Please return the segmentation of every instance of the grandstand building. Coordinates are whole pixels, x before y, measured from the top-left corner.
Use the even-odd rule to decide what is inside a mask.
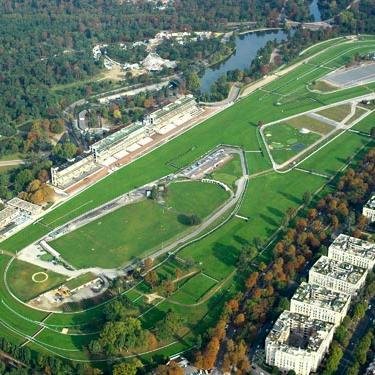
[[[144,121],[147,125],[151,126],[156,133],[160,134],[164,134],[185,123],[201,113],[202,109],[200,108],[192,95],[188,95],[178,99],[174,102],[169,104],[145,117]]]
[[[373,269],[375,262],[375,244],[370,242],[365,241],[357,238],[348,236],[344,234],[340,234],[330,246],[328,250],[328,257],[339,262],[346,262],[354,265],[360,267],[368,269]]]
[[[144,139],[146,139],[152,135],[152,132],[149,127],[140,122],[136,122],[116,132],[97,142],[90,147],[93,155],[94,161],[101,164],[108,164],[108,160],[112,161],[113,158],[117,159],[121,159],[129,153],[140,147],[137,143]]]
[[[84,178],[101,169],[101,166],[97,165],[92,154],[82,158],[76,158],[74,162],[60,167],[51,167],[51,180],[53,185],[62,189],[64,189],[83,179]]]
[[[42,211],[42,207],[38,205],[32,203],[16,197],[8,201],[7,204],[9,206],[17,209],[23,213],[27,214],[31,216],[35,216],[41,213]]]
[[[301,314],[313,319],[316,319],[332,323],[336,326],[339,325],[347,313],[351,299],[350,295],[333,291],[324,287],[314,284],[310,284],[303,282],[296,291],[291,299],[290,310],[291,312]]]
[[[294,370],[297,375],[308,375],[312,372],[316,372],[325,354],[328,350],[333,337],[335,326],[331,323],[309,318],[303,315],[294,313],[288,311],[284,311],[275,323],[266,339],[265,344],[266,363],[272,366],[277,366],[280,370],[285,371]]]
[[[156,133],[161,134],[165,134],[190,120],[201,113],[202,109],[200,108],[192,95],[188,95],[180,98],[175,101],[145,117],[144,122],[137,122],[125,127],[120,130],[93,144],[90,148],[91,155],[79,158],[76,158],[75,162],[61,167],[51,167],[52,184],[58,188],[65,189],[71,186],[75,183],[107,166],[117,162],[129,154],[146,145],[153,141],[152,137]]]
[[[312,267],[309,272],[309,283],[322,286],[333,291],[345,293],[353,295],[364,286],[368,270],[346,262],[338,262],[325,256],[321,256],[318,260]]]

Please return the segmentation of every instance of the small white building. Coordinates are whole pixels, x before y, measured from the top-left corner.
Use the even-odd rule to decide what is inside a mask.
[[[346,315],[350,304],[351,298],[350,294],[336,292],[321,286],[314,284],[303,282],[295,292],[291,300],[290,311],[294,313],[298,313],[306,316],[310,318],[332,323],[336,326],[338,326]]]
[[[343,234],[340,234],[330,246],[328,250],[328,258],[341,262],[346,262],[362,268],[373,269],[375,262],[375,244],[370,242]]]
[[[365,283],[368,271],[366,268],[362,268],[346,262],[338,262],[325,256],[321,256],[318,260],[312,267],[309,272],[309,283],[320,285],[333,291],[346,293],[352,295],[356,294],[358,290],[362,288]]]
[[[363,215],[369,219],[370,223],[371,223],[375,222],[375,194],[372,195],[372,196],[364,206],[362,211]]]
[[[328,350],[333,337],[335,326],[331,323],[309,318],[303,315],[294,313],[288,311],[284,311],[275,323],[272,329],[266,338],[265,345],[266,363],[272,366],[275,366],[284,371],[294,370],[297,375],[308,375],[312,372],[316,372],[325,354]]]

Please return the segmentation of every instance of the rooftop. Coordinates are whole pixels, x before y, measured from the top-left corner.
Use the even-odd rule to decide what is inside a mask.
[[[17,197],[13,198],[7,202],[8,205],[28,212],[31,214],[36,214],[40,212],[42,208],[40,206],[24,200]]]
[[[16,208],[8,206],[7,205],[4,209],[0,210],[0,222],[4,221],[2,220],[6,220],[10,217],[14,217],[13,216],[18,213],[18,211]]]
[[[370,209],[375,210],[375,192],[370,199],[369,199],[365,205],[366,208]]]
[[[340,234],[331,245],[330,247],[341,250],[347,253],[365,258],[372,260],[375,260],[375,244],[370,242],[366,241],[353,237],[348,236],[344,234]]]
[[[344,293],[334,292],[324,287],[304,282],[300,284],[300,285],[294,294],[292,299],[300,302],[305,302],[311,305],[331,310],[337,312],[342,311],[346,304],[350,296]]]
[[[186,95],[169,104],[158,110],[150,114],[154,119],[156,119],[163,116],[172,111],[187,103],[191,101],[195,101],[194,97],[191,95]]]
[[[312,266],[311,271],[339,280],[347,282],[352,284],[356,284],[366,272],[366,269],[350,264],[346,262],[338,262],[329,258],[326,256],[321,256],[316,263]]]
[[[309,318],[300,314],[284,311],[277,320],[267,337],[267,341],[272,343],[278,345],[280,350],[302,353],[300,351],[312,352],[316,352],[334,327],[333,323],[324,322],[320,320]]]
[[[125,127],[118,131],[95,143],[92,146],[92,148],[99,152],[105,149],[106,149],[112,145],[117,143],[121,141],[132,133],[139,130],[143,128],[144,126],[141,122],[137,122]]]

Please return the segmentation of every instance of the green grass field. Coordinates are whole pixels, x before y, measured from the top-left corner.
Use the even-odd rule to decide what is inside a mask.
[[[351,105],[349,104],[344,104],[336,106],[317,112],[321,115],[328,118],[338,122],[340,122],[346,118],[350,113],[351,109]]]
[[[97,266],[107,268],[116,268],[131,260],[145,256],[153,250],[160,249],[164,243],[191,228],[185,224],[183,219],[184,215],[195,214],[203,220],[207,216],[226,200],[228,195],[223,189],[215,185],[197,182],[182,182],[169,185],[165,204],[160,204],[150,200],[145,200],[121,208],[74,231],[51,242],[51,246],[61,253],[64,259],[75,266],[80,268],[92,266]]]
[[[281,164],[301,152],[309,146],[320,139],[322,135],[311,132],[305,133],[301,130],[294,128],[294,127],[284,123],[280,123],[265,127],[264,132],[265,138],[268,144],[268,147],[275,162]]]
[[[23,301],[27,301],[38,296],[40,294],[57,286],[62,284],[66,279],[64,276],[23,261],[16,260],[11,263],[6,276],[8,284],[12,292]],[[32,280],[33,274],[37,281],[45,280],[45,274],[47,278],[44,282],[36,282]],[[39,275],[34,275],[43,272]]]
[[[326,74],[330,70],[318,65],[325,64],[332,66],[342,65],[343,57],[375,50],[375,40],[368,38],[362,42],[346,43],[328,41],[319,46],[314,46],[308,53],[321,51],[325,45],[329,48],[311,60],[311,64],[304,64],[264,87],[265,91],[257,90],[231,107],[106,178],[55,209],[44,217],[41,224],[32,225],[2,243],[2,248],[15,252],[46,234],[50,230],[87,211],[136,187],[163,176],[176,169],[169,163],[174,160],[178,166],[186,165],[221,143],[243,146],[245,150],[252,151],[262,148],[257,135],[257,123],[261,120],[265,122],[278,121],[290,116],[369,92],[374,88],[374,84],[322,94],[312,93],[305,87]],[[301,204],[303,193],[308,190],[313,192],[323,187],[327,179],[299,171],[294,171],[284,174],[271,173],[251,178],[239,214],[248,217],[248,221],[234,217],[218,230],[201,240],[182,249],[177,256],[195,261],[206,275],[222,281],[236,269],[238,255],[242,246],[252,244],[256,236],[266,240],[275,233],[286,210],[290,207],[297,207]],[[48,328],[36,337],[36,342],[27,345],[32,349],[72,359],[89,360],[85,345],[95,335],[87,326],[88,322],[94,322],[103,312],[103,305],[78,314],[51,314],[45,322]],[[206,333],[216,322],[224,302],[232,293],[236,293],[238,287],[235,276],[227,285],[203,303],[189,307],[177,305],[168,299],[147,311],[142,320],[145,327],[152,327],[170,308],[186,317],[186,335],[173,345],[142,357],[150,359],[183,351],[191,347],[193,336]],[[18,302],[8,292],[0,277],[0,335],[20,345],[40,329],[39,322],[48,315],[43,312],[34,310]],[[347,132],[334,140],[304,162],[301,167],[332,175],[342,168],[355,153],[371,146],[369,137]],[[269,169],[270,165],[268,158],[260,153],[246,153],[251,175]],[[375,116],[371,115],[353,128],[368,133],[374,123]],[[85,335],[64,335],[59,332],[64,327],[79,327]],[[201,295],[192,285],[187,290],[190,303]],[[3,274],[10,257],[0,254],[0,273]],[[165,270],[165,274],[174,274],[174,268],[179,266],[171,262]],[[135,302],[142,310],[146,307],[141,297]],[[133,300],[139,297],[139,292],[128,291]],[[199,289],[207,283],[199,278]],[[266,253],[261,259],[268,259]]]
[[[235,188],[235,181],[239,179],[242,175],[241,161],[238,155],[235,155],[232,159],[220,168],[215,171],[212,175],[212,178],[216,180],[220,181],[226,184],[233,189]]]
[[[203,274],[197,274],[188,280],[175,292],[171,298],[171,301],[173,301],[188,305],[196,303],[212,288],[218,283],[209,277]]]
[[[306,115],[302,115],[304,116],[300,116],[287,120],[288,125],[290,125],[295,128],[298,129],[306,128],[313,132],[319,133],[325,135],[323,134],[327,134],[334,129],[333,128],[333,127],[314,118],[310,117]]]

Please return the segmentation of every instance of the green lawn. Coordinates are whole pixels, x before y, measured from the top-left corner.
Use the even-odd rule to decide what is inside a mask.
[[[235,155],[232,159],[220,168],[215,171],[212,175],[213,179],[220,181],[226,184],[233,189],[235,188],[235,183],[242,175],[242,171],[241,162],[239,156]]]
[[[285,162],[302,151],[310,145],[317,141],[322,137],[319,134],[311,132],[307,133],[303,133],[302,131],[284,123],[280,123],[269,126],[264,129],[264,135],[270,151],[275,162],[279,164]]]
[[[195,214],[203,219],[228,198],[228,193],[216,185],[197,182],[182,182],[169,185],[165,204],[160,204],[150,200],[144,200],[138,203],[123,207],[70,233],[51,242],[51,246],[55,248],[70,263],[80,268],[91,266],[98,266],[108,268],[116,268],[135,258],[144,256],[154,250],[161,248],[162,243],[170,240],[190,228],[192,228],[184,224],[184,215]]]
[[[338,122],[340,122],[346,117],[350,114],[351,109],[351,105],[349,104],[344,104],[340,105],[329,108],[323,110],[318,112],[321,115],[328,118]]]
[[[300,116],[287,120],[288,125],[290,125],[295,128],[298,129],[306,128],[313,132],[319,133],[324,135],[328,133],[334,129],[333,126],[329,125],[318,120],[314,118],[312,118],[306,115],[302,115],[304,116]]]
[[[188,280],[175,292],[171,298],[172,301],[174,301],[185,304],[192,304],[196,303],[212,288],[217,284],[217,282],[208,277],[203,274],[197,274]]]
[[[95,279],[96,277],[97,276],[89,272],[81,275],[64,283],[65,286],[71,290],[72,290],[89,282]]]
[[[332,85],[327,82],[322,80],[318,80],[311,85],[311,89],[323,92],[330,92],[340,89],[337,87]]]
[[[6,275],[8,284],[14,294],[23,301],[27,301],[38,296],[42,293],[55,287],[62,284],[66,280],[65,276],[53,272],[20,260],[14,260],[11,264]],[[44,273],[48,276],[47,280],[43,282],[35,282],[31,279],[33,275],[40,272],[44,272],[39,276],[45,278]],[[38,275],[34,276],[38,278]]]
[[[347,122],[352,123],[366,113],[366,110],[362,108],[357,107],[354,114],[349,120],[349,121]]]

